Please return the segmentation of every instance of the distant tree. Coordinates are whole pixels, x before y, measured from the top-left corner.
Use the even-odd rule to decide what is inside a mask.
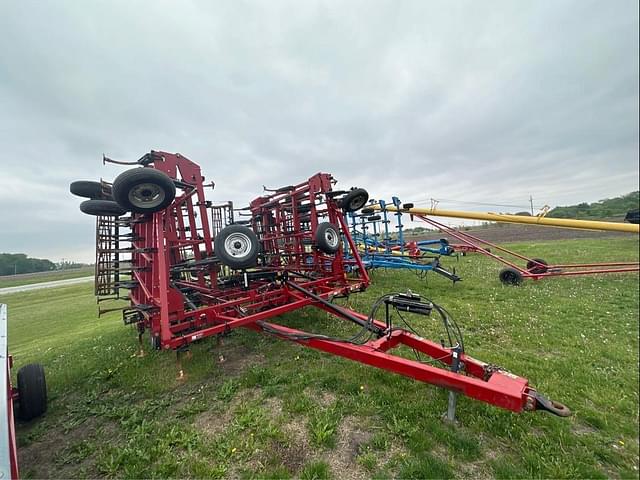
[[[30,258],[25,254],[0,253],[0,276],[27,273],[55,270],[56,268],[55,264],[49,260],[43,259]]]
[[[635,191],[622,196],[609,199],[604,199],[590,204],[585,202],[576,205],[568,206],[558,206],[548,212],[547,217],[560,218],[587,219],[602,219],[614,217],[624,217],[628,211],[639,208],[640,202],[640,191]]]

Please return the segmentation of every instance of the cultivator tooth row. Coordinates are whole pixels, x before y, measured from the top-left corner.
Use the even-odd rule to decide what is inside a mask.
[[[328,173],[319,173],[298,184],[267,190],[243,209],[234,209],[232,202],[215,205],[204,198],[204,179],[199,166],[179,154],[152,151],[136,162],[117,162],[105,157],[105,162],[138,166],[119,175],[111,185],[104,182],[73,182],[71,192],[91,198],[80,205],[83,212],[97,215],[96,242],[96,293],[98,300],[121,299],[130,302],[125,307],[101,308],[100,313],[121,309],[124,323],[136,325],[140,340],[147,331],[154,349],[176,349],[181,376],[180,352],[194,342],[207,337],[223,335],[241,326],[430,383],[512,411],[543,409],[565,416],[569,410],[552,407],[529,386],[527,380],[466,356],[461,331],[443,308],[412,293],[385,295],[378,300],[368,316],[335,304],[331,301],[368,288],[370,280],[360,252],[380,245],[368,243],[365,229],[349,231],[348,219],[368,217],[363,223],[381,221],[367,213],[356,213],[367,205],[368,195],[364,189],[332,190],[336,180]],[[316,307],[359,326],[360,332],[348,339],[308,333],[273,323],[279,315],[306,307]],[[431,342],[393,323],[393,312],[417,315],[438,314],[451,344]],[[403,345],[412,349],[418,357],[413,361],[391,352]],[[397,245],[384,244],[385,253],[395,254],[396,247],[404,254],[404,241]],[[376,318],[379,307],[385,306],[385,321]],[[448,274],[432,261],[430,269]],[[420,355],[431,358],[423,362]]]
[[[347,215],[351,226],[351,235],[356,244],[363,263],[367,269],[381,268],[404,269],[412,270],[418,275],[425,278],[427,273],[432,271],[454,282],[462,280],[454,271],[450,271],[443,266],[440,261],[442,256],[449,256],[455,251],[445,239],[433,241],[409,242],[405,241],[401,210],[390,211],[386,207],[387,203],[383,200],[371,200],[370,205],[364,208],[359,212],[352,212]],[[394,196],[389,204],[397,208],[402,205],[399,198]],[[377,215],[374,205],[380,208]],[[351,252],[347,251],[347,259]],[[390,220],[395,217],[394,221]]]

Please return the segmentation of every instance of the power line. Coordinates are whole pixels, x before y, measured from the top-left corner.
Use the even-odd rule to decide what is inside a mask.
[[[513,208],[517,208],[527,210],[530,208],[530,205],[520,205],[497,203],[492,203],[471,201],[467,201],[447,199],[441,198],[437,199],[419,200],[413,204],[424,204],[432,202],[439,202],[459,204],[477,205],[488,206],[493,206]]]

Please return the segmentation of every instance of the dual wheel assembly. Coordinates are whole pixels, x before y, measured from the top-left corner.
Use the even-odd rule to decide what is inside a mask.
[[[153,168],[135,168],[124,172],[117,177],[111,186],[105,182],[87,181],[76,181],[71,183],[70,192],[75,195],[89,199],[80,204],[80,210],[86,214],[98,216],[120,216],[130,212],[144,214],[150,214],[167,208],[175,198],[176,192],[175,182],[166,174]]]

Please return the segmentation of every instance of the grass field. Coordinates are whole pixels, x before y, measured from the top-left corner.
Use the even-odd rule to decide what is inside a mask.
[[[94,266],[80,268],[57,271],[42,272],[33,274],[12,276],[0,277],[0,288],[28,285],[52,281],[70,279],[94,275]]]
[[[50,395],[49,411],[41,420],[17,425],[22,476],[42,478],[119,477],[368,478],[445,478],[449,477],[546,478],[638,478],[638,325],[638,274],[591,276],[549,279],[516,287],[503,287],[497,279],[498,264],[476,254],[461,259],[444,259],[465,279],[456,286],[430,273],[427,284],[410,272],[374,272],[371,288],[342,302],[365,313],[380,294],[410,288],[446,307],[464,328],[467,353],[528,378],[541,392],[569,406],[575,415],[564,419],[541,413],[514,414],[465,398],[458,399],[459,426],[446,425],[440,418],[446,407],[446,392],[434,387],[248,331],[233,332],[220,346],[213,338],[193,346],[191,359],[184,362],[187,380],[177,381],[174,353],[150,351],[143,359],[136,356],[138,345],[134,330],[123,326],[116,313],[98,319],[91,284],[0,296],[0,301],[9,305],[9,344],[17,367],[37,360],[46,366]],[[638,240],[617,238],[610,240],[571,240],[523,245],[519,250],[552,261],[637,260]],[[345,336],[355,331],[351,325],[336,324],[326,314],[309,308],[281,319],[288,325]],[[439,338],[435,319],[420,317],[413,322],[429,336]]]

